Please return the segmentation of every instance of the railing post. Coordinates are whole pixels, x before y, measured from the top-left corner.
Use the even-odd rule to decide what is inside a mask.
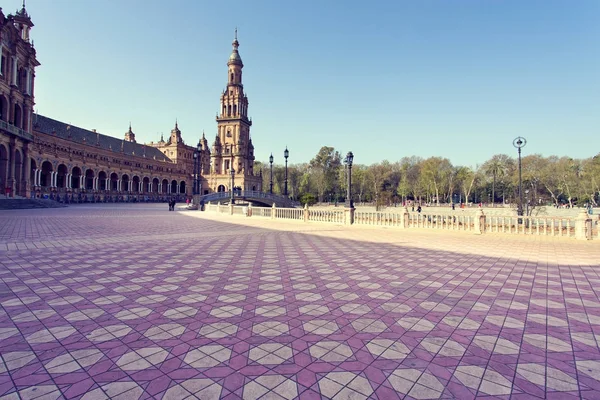
[[[229,211],[230,215],[233,215],[234,209],[234,204],[230,202],[229,205]]]
[[[404,228],[409,228],[409,219],[410,217],[409,212],[407,207],[405,206],[403,209],[401,219],[401,227]]]
[[[217,206],[217,213],[221,213],[221,205],[220,201],[218,201]]]
[[[252,216],[252,205],[253,204],[249,203],[247,209],[247,216],[250,217]]]
[[[584,207],[580,212],[575,221],[575,238],[579,240],[592,240],[592,220]]]
[[[308,222],[309,220],[309,214],[308,203],[305,203],[304,210],[303,209],[304,222]]]
[[[352,225],[354,222],[354,216],[355,208],[353,207],[346,207],[348,208],[344,208],[344,224],[347,225]]]
[[[271,219],[275,219],[276,217],[276,207],[275,203],[273,203],[272,208],[271,215]]]
[[[479,208],[476,212],[474,222],[474,226],[475,234],[481,234],[485,233],[486,216],[485,215],[483,211],[483,209]]]

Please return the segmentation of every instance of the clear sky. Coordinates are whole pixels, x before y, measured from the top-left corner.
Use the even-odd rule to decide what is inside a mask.
[[[247,1],[163,0],[27,0],[27,9],[35,25],[31,33],[41,66],[36,69],[35,96],[39,113],[71,124],[122,138],[130,120],[138,142],[155,141],[172,129],[177,117],[185,142],[194,145],[204,130],[211,145],[214,140],[219,97],[226,84],[228,58],[236,25],[244,67],[244,86],[249,98],[249,113],[253,120],[252,135],[258,160],[265,161],[273,151],[276,163],[282,163],[285,145],[290,149],[290,163],[308,162],[324,144],[355,153],[355,162],[368,164],[384,160],[394,161],[409,155],[448,157],[455,165],[475,165],[498,153],[517,155],[511,140],[520,135],[529,140],[523,154],[566,155],[578,158],[591,157],[600,151],[600,0],[534,0],[294,1],[268,0]],[[3,0],[5,15],[20,7],[21,0]]]

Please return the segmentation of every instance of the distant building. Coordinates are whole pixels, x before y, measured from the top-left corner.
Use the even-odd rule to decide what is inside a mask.
[[[221,97],[221,110],[217,118],[217,134],[211,150],[203,132],[197,146],[185,145],[177,121],[168,139],[146,144],[137,143],[131,124],[123,140],[102,134],[93,129],[84,129],[34,113],[34,93],[35,67],[39,65],[34,48],[29,36],[33,24],[24,7],[13,15],[4,16],[0,7],[0,42],[1,46],[0,95],[0,194],[12,197],[48,197],[71,201],[134,201],[163,200],[172,196],[184,197],[192,194],[194,174],[194,151],[199,150],[200,194],[231,190],[231,168],[235,170],[234,185],[245,190],[262,190],[262,178],[253,172],[254,150],[250,136],[251,121],[248,117],[248,100],[243,91],[242,78],[243,64],[238,52],[237,31],[233,44],[233,50],[228,62],[228,85]]]

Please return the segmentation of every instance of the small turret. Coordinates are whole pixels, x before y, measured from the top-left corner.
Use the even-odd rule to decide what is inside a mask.
[[[176,119],[175,127],[171,132],[170,143],[173,144],[182,143],[181,132],[178,127],[178,123]]]
[[[129,125],[129,129],[125,134],[124,140],[129,142],[136,143],[135,136],[135,135],[132,130],[131,126],[131,122]]]
[[[14,16],[14,22],[15,26],[20,33],[21,37],[24,41],[29,42],[30,40],[29,36],[30,30],[34,25],[31,20],[30,16],[28,14],[25,7],[25,0],[23,0],[23,4],[21,10],[17,10]]]

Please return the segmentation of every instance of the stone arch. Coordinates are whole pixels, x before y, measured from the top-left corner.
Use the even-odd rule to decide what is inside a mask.
[[[139,191],[140,176],[136,175],[132,177],[132,185],[130,189],[130,191],[138,193]]]
[[[94,182],[95,174],[93,170],[91,169],[87,169],[85,173],[84,188],[87,190],[93,190],[94,186]]]
[[[181,181],[179,184],[179,193],[184,194],[186,194],[186,183],[185,181]]]
[[[71,177],[71,188],[76,189],[80,189],[81,187],[80,182],[82,174],[81,168],[80,168],[76,166],[72,168]]]
[[[67,180],[66,180],[68,173],[68,169],[66,165],[64,164],[59,164],[57,168],[57,173],[56,184],[57,188],[66,188]]]
[[[171,183],[171,188],[170,192],[173,194],[177,193],[177,190],[178,184],[176,180],[172,180]]]
[[[22,109],[20,105],[15,103],[14,108],[13,121],[13,125],[18,126],[16,127],[22,128]]]
[[[168,189],[169,183],[167,179],[163,179],[162,182],[162,193],[168,193]]]
[[[107,173],[104,171],[100,171],[98,174],[98,180],[99,178],[98,185],[99,190],[103,190],[103,191],[107,190],[107,181],[106,183],[107,177]]]
[[[256,191],[256,186],[253,185],[252,187],[252,191]]]
[[[142,181],[142,184],[143,192],[146,193],[150,192],[151,186],[149,177],[144,177]]]
[[[44,161],[41,166],[40,186],[45,187],[51,187],[52,182],[51,181],[53,169],[52,163],[49,161]]]
[[[123,174],[121,178],[122,182],[121,190],[123,191],[127,191],[127,192],[131,191],[131,187],[129,186],[130,180],[129,175],[125,174]]]
[[[2,95],[0,95],[0,119],[3,121],[8,122],[9,120],[9,105],[8,101],[6,97]]]
[[[219,185],[217,189],[217,192],[224,192],[226,191],[226,187],[223,185]]]
[[[154,178],[152,181],[152,192],[154,193],[158,193],[159,184],[159,180],[158,178]]]
[[[110,190],[118,191],[118,182],[119,181],[118,174],[114,172],[110,174]]]
[[[0,142],[0,193],[5,193],[5,189],[7,185],[8,173],[8,151],[6,147]]]

